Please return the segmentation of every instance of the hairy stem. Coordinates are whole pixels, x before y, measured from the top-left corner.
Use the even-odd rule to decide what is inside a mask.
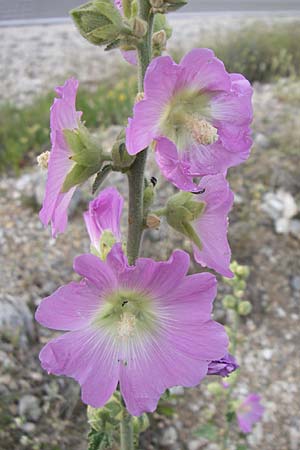
[[[120,424],[121,449],[122,450],[132,450],[134,449],[133,428],[132,417],[127,411],[125,407],[124,407],[122,420]]]
[[[128,233],[127,246],[127,253],[129,264],[134,264],[139,254],[143,230],[143,218],[144,214],[143,207],[144,177],[145,166],[147,157],[147,149],[145,149],[137,155],[136,159],[128,173],[129,193]],[[141,93],[143,90],[144,78],[146,70],[150,62],[151,54],[152,29],[153,21],[153,15],[150,11],[150,5],[148,0],[139,0],[138,4],[139,10],[139,17],[148,23],[148,31],[142,42],[138,48],[138,88]]]

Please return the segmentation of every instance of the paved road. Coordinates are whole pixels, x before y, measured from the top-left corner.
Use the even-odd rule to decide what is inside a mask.
[[[34,20],[63,18],[67,17],[69,10],[85,1],[81,0],[0,0],[0,24],[10,20],[19,21]],[[189,4],[180,11],[185,12],[194,12],[241,11],[275,11],[300,11],[300,0],[189,0]]]

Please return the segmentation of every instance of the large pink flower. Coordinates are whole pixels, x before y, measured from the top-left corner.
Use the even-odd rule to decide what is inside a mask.
[[[239,406],[237,410],[237,415],[238,423],[239,427],[243,433],[251,433],[253,425],[259,421],[263,415],[264,411],[264,407],[261,404],[261,397],[257,394],[251,392]]]
[[[227,74],[223,63],[215,57],[213,51],[208,49],[195,49],[190,52],[177,64],[168,56],[159,57],[153,60],[147,70],[144,85],[145,98],[134,106],[134,117],[129,120],[126,135],[126,144],[129,154],[137,154],[156,140],[157,161],[164,175],[179,188],[185,190],[197,190],[194,179],[200,176],[225,172],[229,167],[237,165],[248,158],[252,142],[249,127],[252,120],[252,108],[251,103],[252,89],[249,83],[241,74]]]
[[[139,415],[146,411],[154,411],[161,395],[168,388],[175,385],[196,386],[207,373],[209,362],[223,357],[227,352],[228,339],[223,326],[211,320],[212,303],[216,293],[216,281],[213,275],[205,273],[186,276],[189,265],[189,257],[184,251],[175,251],[168,262],[156,262],[150,259],[139,258],[134,266],[129,266],[121,248],[121,244],[115,244],[105,262],[93,255],[88,254],[77,257],[74,264],[75,271],[85,278],[80,282],[72,282],[62,287],[41,302],[35,317],[41,324],[50,328],[68,332],[49,342],[41,351],[40,358],[43,368],[50,373],[74,377],[81,385],[83,402],[99,408],[106,403],[119,383],[121,392],[129,412],[133,415]]]
[[[61,192],[63,185],[67,175],[71,170],[74,164],[70,158],[72,154],[63,133],[65,129],[73,130],[78,128],[79,121],[82,113],[77,111],[75,105],[77,91],[79,83],[76,79],[71,78],[66,81],[64,85],[56,88],[56,93],[60,96],[54,100],[50,112],[51,142],[52,146],[50,154],[48,169],[48,175],[45,194],[42,208],[39,215],[42,222],[46,227],[51,220],[53,237],[65,231],[67,224],[67,210],[76,187],[72,187],[68,192],[64,193]]]
[[[199,236],[201,243],[201,250],[197,245],[193,244],[194,256],[196,261],[203,266],[207,266],[215,270],[226,277],[232,277],[233,274],[229,267],[231,256],[231,251],[227,240],[228,218],[228,214],[233,204],[234,196],[226,180],[222,174],[217,175],[209,175],[202,178],[198,188],[205,192],[198,194],[194,194],[194,199],[204,203],[204,208],[202,214],[193,222],[193,226]]]
[[[115,187],[105,188],[94,200],[89,203],[89,209],[84,214],[84,219],[93,247],[99,252],[102,238],[104,233],[108,232],[113,240],[120,242],[121,240],[120,221],[124,202],[123,198],[119,193]]]

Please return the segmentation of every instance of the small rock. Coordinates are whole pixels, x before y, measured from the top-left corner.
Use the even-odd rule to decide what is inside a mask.
[[[280,189],[276,193],[270,192],[265,194],[261,208],[274,220],[276,232],[280,234],[285,234],[291,231],[292,222],[298,222],[289,220],[296,215],[298,211],[297,205],[293,197],[290,193]],[[295,231],[297,231],[297,225],[293,224]],[[300,234],[300,220],[299,222],[299,236]]]
[[[207,440],[193,440],[189,442],[187,446],[188,446],[188,450],[200,450],[203,446],[207,444]]]
[[[36,425],[34,423],[30,422],[27,422],[23,424],[21,428],[22,428],[23,431],[29,434],[34,432],[36,428]]]
[[[4,335],[12,342],[18,342],[19,345],[24,346],[28,345],[28,340],[33,339],[34,335],[33,317],[25,301],[21,297],[15,298],[7,294],[4,298],[0,298],[0,327],[2,335]]]
[[[18,411],[19,409],[19,414],[21,417],[25,417],[35,422],[39,419],[42,413],[41,409],[39,405],[39,399],[32,395],[25,395],[19,400],[19,404]]]
[[[273,354],[273,350],[271,349],[267,348],[262,351],[264,359],[267,360],[271,360]]]
[[[291,284],[293,289],[297,291],[300,291],[300,276],[294,276],[292,279]]]
[[[300,220],[294,219],[290,221],[290,232],[295,236],[299,238],[300,238]]]
[[[258,133],[255,137],[255,144],[259,147],[265,149],[269,147],[270,147],[270,141],[267,136],[262,133]]]
[[[160,444],[163,446],[169,446],[175,444],[177,440],[178,436],[178,434],[176,428],[172,426],[170,426],[164,430],[162,436],[160,440]]]
[[[184,388],[181,386],[175,386],[170,388],[170,393],[173,395],[181,396],[184,395]]]

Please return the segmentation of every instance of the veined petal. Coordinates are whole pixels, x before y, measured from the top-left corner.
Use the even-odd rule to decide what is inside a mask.
[[[205,203],[204,213],[195,221],[194,226],[200,238],[202,246],[201,250],[195,245],[193,245],[195,259],[199,264],[212,268],[223,275],[231,278],[233,274],[229,268],[231,253],[227,238],[228,218],[228,214],[232,206],[234,197],[225,178],[221,175],[203,177],[199,187],[206,190],[199,196],[199,200]]]
[[[217,58],[212,50],[205,48],[197,48],[192,50],[182,58],[179,66],[185,70],[181,72],[177,87],[181,88],[186,86],[195,88],[199,91],[229,91],[231,83],[229,75],[226,70],[222,61]]]
[[[82,401],[94,407],[102,407],[109,399],[117,387],[119,372],[119,363],[116,349],[109,337],[93,330],[87,329],[77,331],[72,331],[50,341],[40,352],[40,360],[43,368],[49,373],[68,376],[73,378],[80,383],[82,390]]]
[[[68,331],[71,330],[77,330],[87,326],[93,315],[101,303],[100,291],[95,289],[92,285],[85,280],[83,280],[79,283],[73,282],[61,287],[50,296],[43,299],[36,312],[35,319],[41,324],[51,329]]]
[[[75,258],[74,263],[74,270],[79,274],[84,277],[97,287],[98,289],[103,290],[111,291],[115,286],[116,288],[117,280],[115,274],[111,268],[97,257],[91,254],[84,254]]]

